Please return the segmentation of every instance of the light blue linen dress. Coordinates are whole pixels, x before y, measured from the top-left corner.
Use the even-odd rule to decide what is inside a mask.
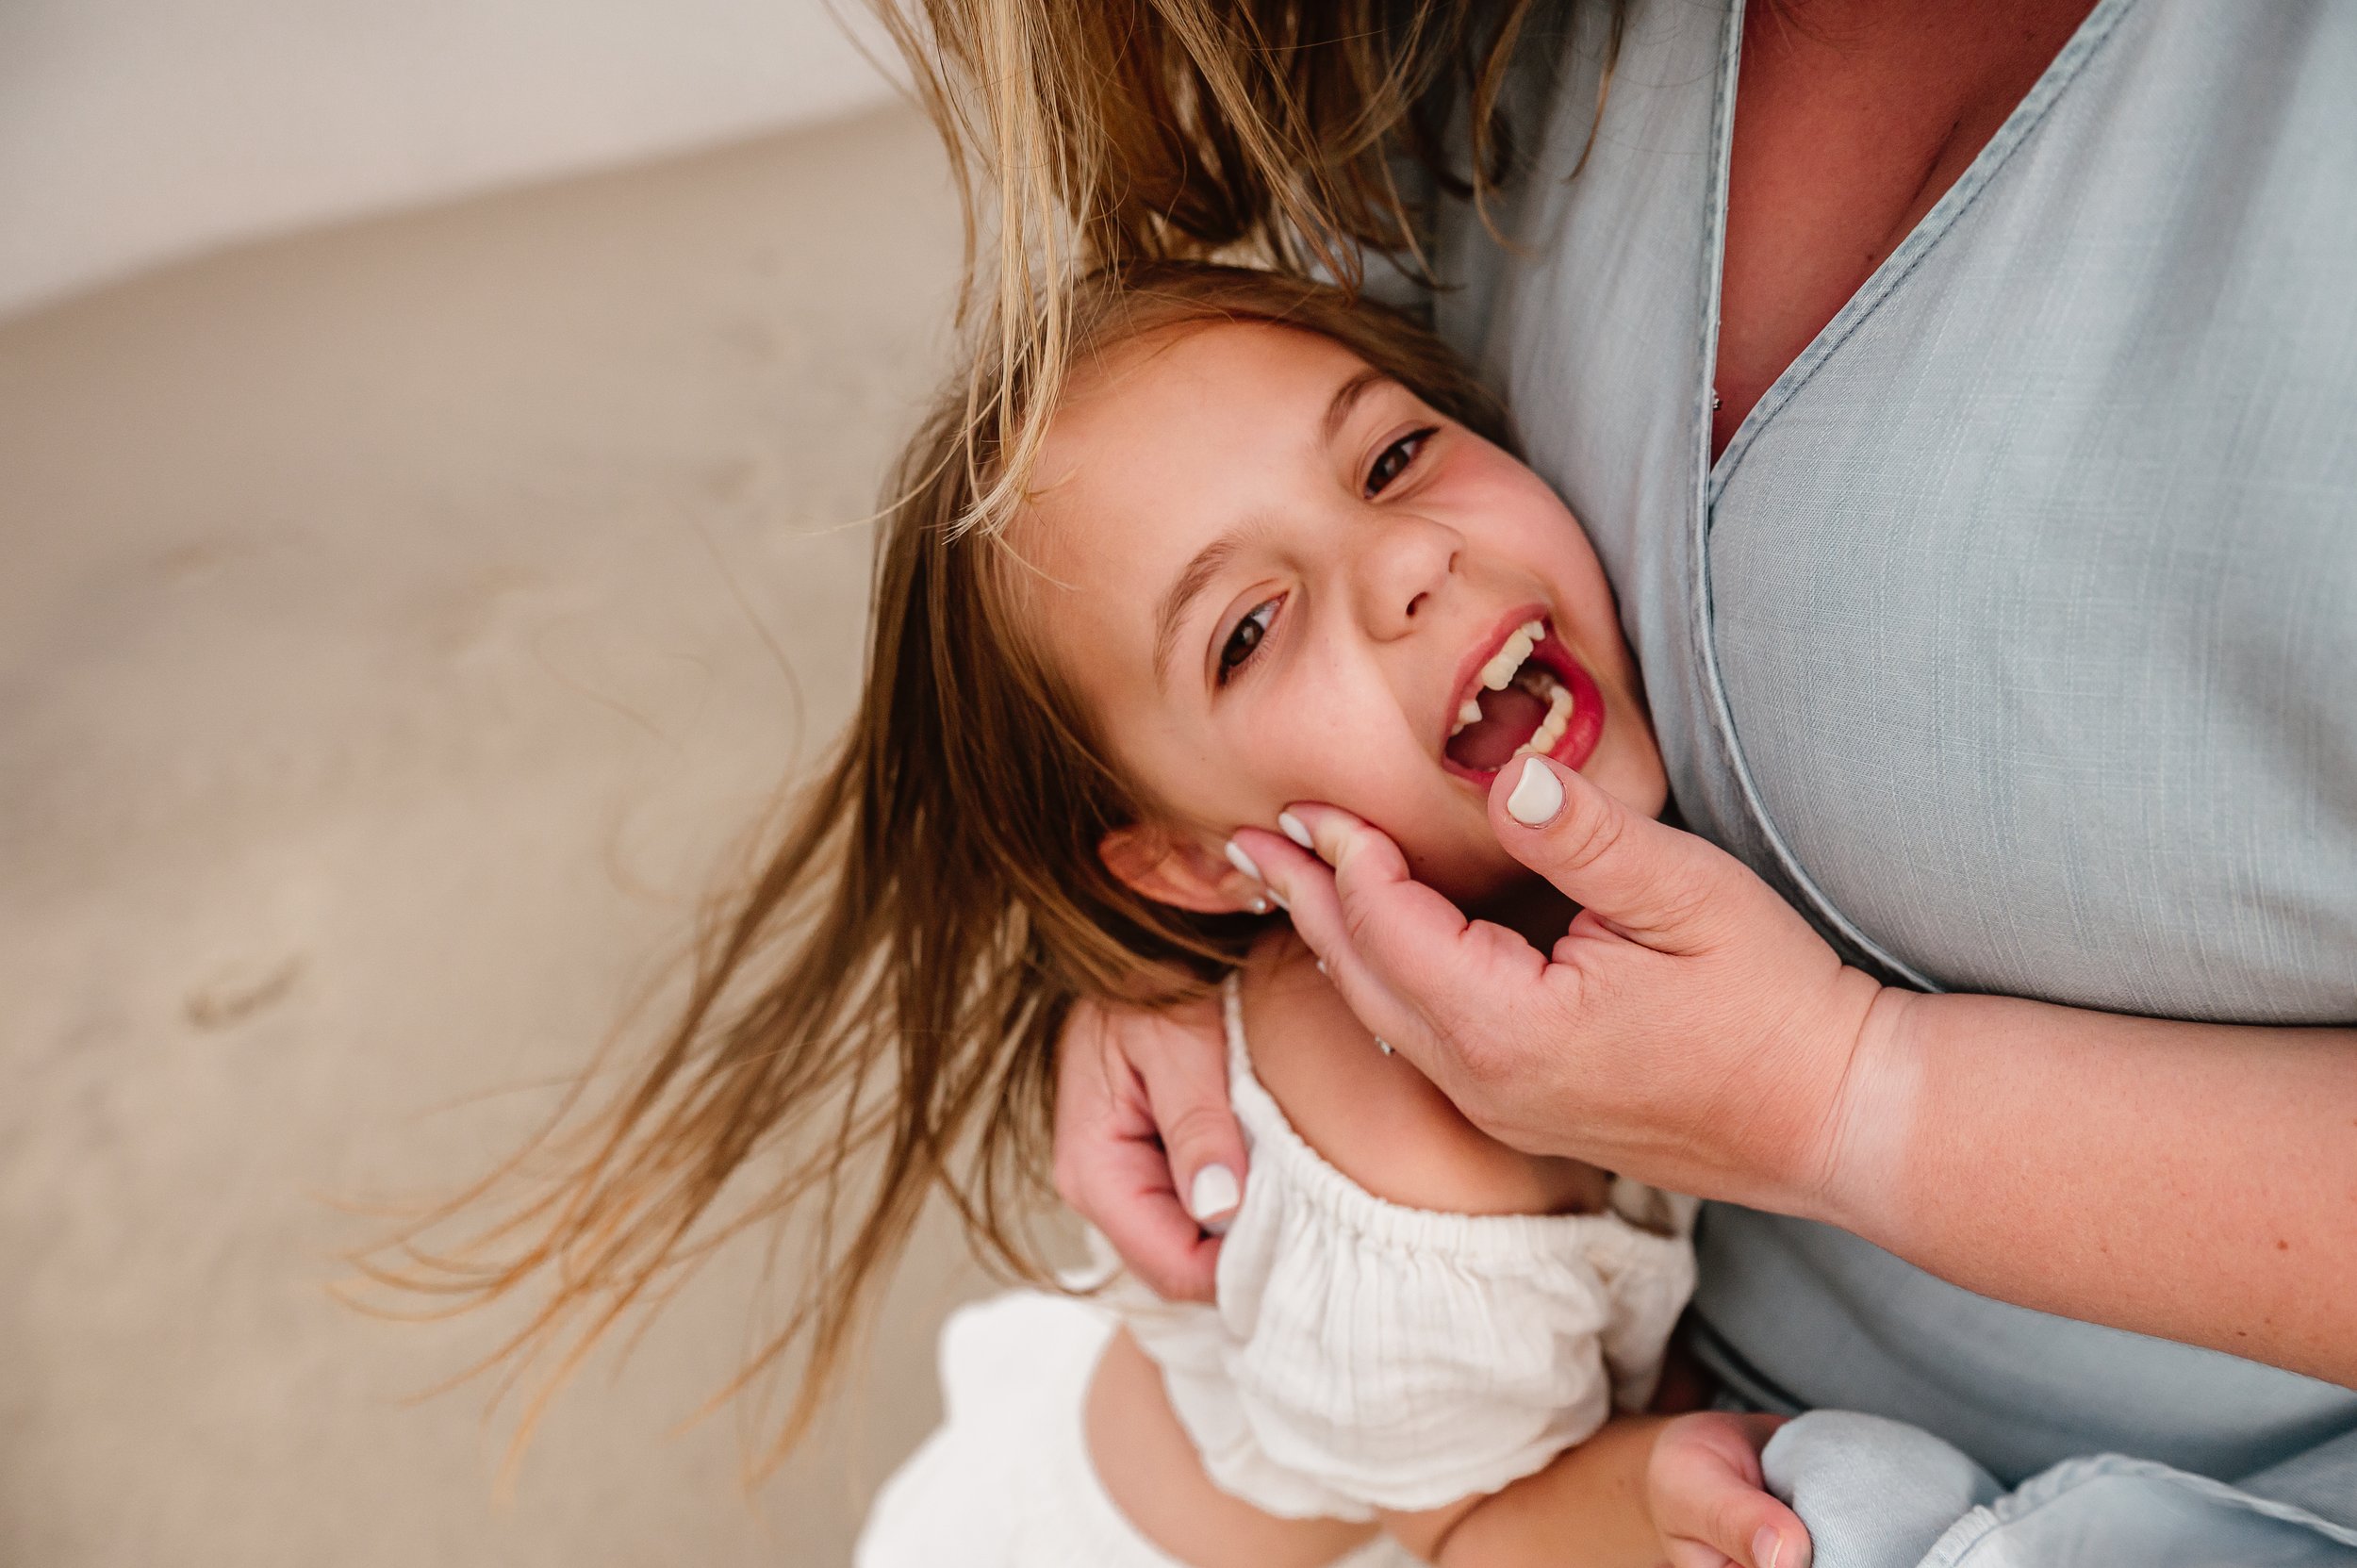
[[[2357,3],[2103,0],[1965,175],[1759,403],[1714,465],[1707,420],[1740,3],[1634,0],[1607,106],[1590,144],[1605,24],[1591,6],[1540,49],[1558,69],[1522,85],[1543,136],[1491,240],[1462,209],[1443,222],[1436,321],[1505,390],[1528,455],[1591,530],[1617,589],[1684,819],[1762,873],[1853,959],[1894,980],[2154,1015],[2276,1024],[2357,1023]],[[2231,1357],[2020,1310],[1958,1290],[1842,1231],[1714,1206],[1702,1233],[1701,1345],[1736,1390],[1765,1408],[1843,1407],[1914,1424],[1951,1441],[2007,1485],[2071,1455],[2113,1449],[2233,1479],[2357,1432],[2357,1394]]]

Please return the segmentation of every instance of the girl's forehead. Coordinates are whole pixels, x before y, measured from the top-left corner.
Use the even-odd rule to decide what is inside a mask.
[[[1336,390],[1367,371],[1363,361],[1343,346],[1306,331],[1257,322],[1218,322],[1157,332],[1094,357],[1075,375],[1047,430],[1035,468],[1030,500],[1037,510],[1060,524],[1076,505],[1103,520],[1109,513],[1131,519],[1142,509],[1159,520],[1179,506],[1218,505],[1297,465],[1320,460],[1325,417]]]
[[[1083,435],[1143,405],[1199,404],[1227,409],[1319,395],[1319,389],[1364,369],[1363,360],[1343,344],[1306,329],[1256,321],[1215,321],[1180,323],[1136,335],[1080,360],[1066,383],[1063,404],[1049,423],[1050,438],[1061,429]]]
[[[1098,696],[1152,676],[1156,610],[1208,542],[1250,527],[1257,513],[1277,503],[1320,456],[1323,417],[1334,388],[1365,368],[1350,351],[1314,334],[1260,323],[1216,322],[1148,334],[1085,362],[1048,429],[1026,504],[1011,521],[1005,540],[1014,558],[1014,589],[1048,651],[1077,685]]]
[[[1274,330],[1215,324],[1175,339],[1166,335],[1098,360],[1075,384],[1047,429],[1024,508],[1012,534],[1023,553],[1053,575],[1133,581],[1157,569],[1164,554],[1183,559],[1308,454],[1289,433],[1308,383],[1277,344]]]

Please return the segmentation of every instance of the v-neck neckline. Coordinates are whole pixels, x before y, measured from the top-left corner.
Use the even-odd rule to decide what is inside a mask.
[[[1895,290],[1954,224],[2046,114],[2135,0],[2100,0],[1963,172],[1894,249],[1761,394],[1715,459],[1710,451],[1725,258],[1726,221],[1735,116],[1746,0],[1729,0],[1714,112],[1706,242],[1708,283],[1701,370],[1699,454],[1706,533],[1710,513],[1751,443],[1850,335]]]

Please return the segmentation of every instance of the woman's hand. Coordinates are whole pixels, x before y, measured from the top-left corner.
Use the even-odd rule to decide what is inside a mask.
[[[1382,834],[1338,808],[1300,804],[1288,814],[1326,864],[1273,833],[1237,835],[1361,1020],[1405,1054],[1486,1131],[1525,1150],[1569,1154],[1675,1190],[1829,1218],[1823,1197],[1867,1094],[1861,1082],[1869,1024],[1887,1011],[1883,987],[1842,963],[1794,911],[1746,867],[1702,839],[1634,814],[1574,772],[1539,760],[1506,769],[1490,795],[1491,817],[1503,846],[1585,909],[1548,956],[1503,927],[1467,919],[1441,895],[1412,881],[1399,850]]]
[[[1244,1141],[1228,1104],[1226,1041],[1215,1003],[1162,1013],[1113,1012],[1085,1002],[1076,1007],[1060,1041],[1054,1140],[1056,1188],[1064,1202],[1099,1230],[1137,1278],[1166,1298],[1212,1300],[1219,1240],[1205,1228],[1221,1226],[1239,1205],[1246,1164]]]
[[[1784,1416],[1699,1412],[1672,1419],[1656,1438],[1645,1474],[1646,1500],[1671,1568],[1805,1568],[1811,1557],[1806,1527],[1792,1510],[1765,1491],[1759,1454]]]
[[[1954,1284],[2021,1306],[2232,1352],[2357,1387],[2357,1255],[2343,1244],[2357,1198],[2357,1032],[2161,1021],[2008,998],[1887,990],[1838,958],[1765,883],[1705,841],[1629,812],[1579,776],[1544,761],[1507,769],[1489,797],[1491,821],[1504,847],[1585,909],[1548,956],[1415,883],[1392,841],[1343,811],[1304,804],[1288,815],[1325,863],[1272,832],[1237,834],[1363,1023],[1408,1056],[1480,1126],[1526,1150],[1566,1153],[1671,1189],[1839,1225]]]

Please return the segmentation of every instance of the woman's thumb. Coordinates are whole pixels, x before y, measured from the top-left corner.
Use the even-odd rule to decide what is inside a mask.
[[[1637,814],[1574,770],[1535,755],[1502,770],[1489,796],[1492,819],[1501,844],[1508,852],[1616,929],[1651,946],[1673,950],[1706,944],[1742,896],[1744,879],[1726,875],[1737,864],[1704,840]]]

